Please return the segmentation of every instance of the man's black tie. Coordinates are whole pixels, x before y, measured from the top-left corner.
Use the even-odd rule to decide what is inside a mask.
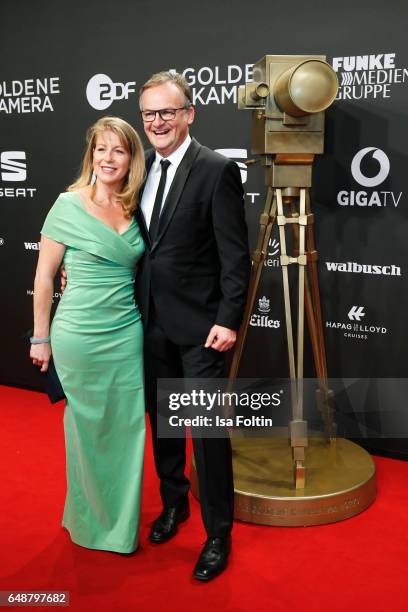
[[[158,232],[161,208],[163,197],[166,181],[168,167],[170,166],[170,162],[166,159],[162,159],[160,162],[161,166],[161,175],[154,203],[152,215],[149,228],[149,233],[152,244],[155,240]]]

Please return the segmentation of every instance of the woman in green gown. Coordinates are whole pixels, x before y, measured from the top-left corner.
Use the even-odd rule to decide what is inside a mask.
[[[139,311],[134,299],[134,278],[136,265],[145,248],[134,214],[144,174],[144,156],[142,144],[135,130],[123,120],[105,116],[90,128],[80,176],[55,202],[48,214],[41,232],[42,236],[34,289],[34,330],[30,355],[35,364],[46,370],[52,352],[57,372],[67,399],[64,417],[66,451],[67,489],[63,523],[75,543],[89,548],[129,553],[137,549],[138,539],[145,430],[143,375],[143,338]],[[54,277],[62,261],[67,272],[68,282],[49,331],[50,311]]]

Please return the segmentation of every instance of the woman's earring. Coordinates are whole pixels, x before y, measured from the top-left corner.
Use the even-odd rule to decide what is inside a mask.
[[[96,183],[96,177],[97,179],[96,174],[94,170],[92,173],[91,181],[90,184],[93,185]]]

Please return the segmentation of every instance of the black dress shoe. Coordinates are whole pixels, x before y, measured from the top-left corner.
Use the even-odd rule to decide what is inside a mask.
[[[201,581],[207,581],[211,580],[220,574],[226,568],[231,547],[231,536],[223,538],[208,538],[198,560],[193,573],[194,578]]]
[[[186,521],[190,515],[189,503],[187,502],[180,506],[171,507],[163,510],[158,518],[153,522],[149,538],[150,542],[155,543],[163,543],[169,540],[176,535],[179,523]]]

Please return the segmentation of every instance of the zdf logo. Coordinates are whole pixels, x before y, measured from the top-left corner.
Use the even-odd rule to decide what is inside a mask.
[[[109,107],[114,100],[128,99],[130,93],[135,93],[136,89],[136,82],[120,83],[114,83],[110,77],[105,74],[100,73],[93,76],[88,82],[86,89],[86,95],[89,103],[95,110],[103,110]]]
[[[390,169],[390,162],[388,157],[382,150],[375,147],[366,147],[358,152],[354,157],[351,164],[351,172],[356,182],[365,187],[374,187],[382,183],[388,176]],[[371,159],[375,159],[380,166],[376,175],[370,177],[363,174],[361,167],[364,158],[365,158],[371,154]]]
[[[25,181],[27,177],[26,162],[26,153],[23,151],[6,151],[1,153],[0,157],[1,171],[1,177],[2,181],[7,181],[14,182]]]

